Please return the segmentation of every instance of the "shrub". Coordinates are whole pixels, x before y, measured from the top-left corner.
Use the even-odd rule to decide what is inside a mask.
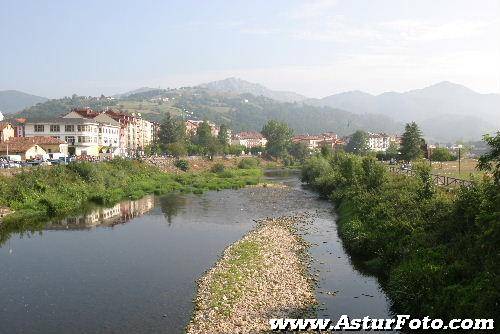
[[[252,169],[256,168],[260,166],[260,160],[256,158],[243,158],[238,164],[238,168],[243,169]]]
[[[176,167],[183,171],[188,171],[190,166],[188,161],[183,159],[180,159],[176,161],[175,164]]]
[[[224,172],[225,170],[225,166],[221,163],[215,163],[211,168],[211,172],[213,173],[217,173],[219,174]]]

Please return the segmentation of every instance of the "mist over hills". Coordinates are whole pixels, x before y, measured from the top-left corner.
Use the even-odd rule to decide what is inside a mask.
[[[5,90],[0,92],[0,111],[5,115],[14,113],[22,110],[35,104],[44,102],[48,100],[47,98],[25,93],[20,91],[14,90]]]
[[[412,90],[405,93],[389,92],[378,95],[373,95],[359,91],[353,91],[333,95],[320,99],[310,99],[303,102],[310,104],[338,108],[360,114],[378,114],[387,116],[397,121],[404,122],[415,121],[420,124],[426,136],[431,139],[439,141],[456,140],[460,139],[465,140],[479,139],[485,133],[496,131],[500,128],[500,94],[480,94],[464,86],[448,82],[442,82],[425,88]]]
[[[324,131],[335,131],[342,135],[350,134],[358,129],[377,132],[382,131],[394,133],[401,133],[405,122],[416,121],[421,127],[427,140],[442,142],[452,142],[458,140],[480,140],[483,134],[498,131],[500,127],[500,94],[480,94],[464,86],[448,82],[443,82],[424,88],[401,93],[391,92],[375,95],[360,91],[353,91],[336,94],[320,99],[310,99],[292,92],[275,91],[258,84],[235,78],[230,78],[194,86],[175,89],[165,89],[144,87],[124,93],[114,95],[114,99],[106,99],[82,97],[68,97],[60,99],[48,100],[25,93],[13,91],[6,91],[11,98],[10,102],[19,105],[30,102],[23,110],[14,115],[35,119],[42,119],[63,114],[72,107],[88,106],[98,110],[107,107],[115,108],[129,113],[136,112],[151,120],[160,121],[167,112],[187,118],[207,119],[219,123],[225,123],[235,130],[259,130],[267,120],[273,118],[287,122],[295,129],[296,133],[318,133]],[[4,114],[16,108],[4,109]],[[30,101],[27,97],[33,97]]]

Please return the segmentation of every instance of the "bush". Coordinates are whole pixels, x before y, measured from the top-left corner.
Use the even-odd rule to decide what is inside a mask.
[[[188,161],[183,159],[180,159],[176,161],[175,164],[176,167],[183,171],[188,171],[190,166]]]
[[[215,163],[211,168],[211,172],[213,173],[217,173],[219,174],[224,172],[225,170],[225,166],[221,163]]]
[[[452,193],[435,187],[428,165],[416,165],[416,177],[389,174],[374,158],[334,153],[326,159],[320,155],[308,159],[303,165],[302,180],[308,183],[323,196],[331,198],[337,205],[339,216],[339,233],[347,249],[369,263],[372,270],[383,273],[384,287],[391,298],[398,313],[446,319],[468,317],[500,319],[498,304],[500,293],[498,282],[500,255],[499,249],[500,241],[500,190],[493,180],[487,178],[468,187],[463,187]]]
[[[260,165],[260,160],[256,158],[243,158],[238,164],[238,168],[243,169],[254,169],[259,167]]]

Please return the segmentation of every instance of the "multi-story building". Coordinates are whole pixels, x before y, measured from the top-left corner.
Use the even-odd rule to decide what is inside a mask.
[[[110,109],[106,109],[103,113],[110,117],[120,125],[120,130],[119,134],[120,140],[120,149],[128,156],[140,155],[144,154],[145,148],[153,144],[155,141],[158,129],[156,124],[143,119],[140,114],[127,114]]]
[[[94,111],[89,108],[76,108],[62,118],[67,119],[77,119],[79,118],[92,120],[98,123],[98,139],[99,153],[100,155],[110,157],[123,155],[120,149],[120,124],[108,115],[104,113],[99,113]]]
[[[399,144],[400,139],[396,136],[392,136],[384,133],[369,133],[368,136],[368,143],[370,150],[378,152],[383,151],[381,152],[385,152],[389,147],[392,141],[393,143]]]
[[[80,156],[80,155],[99,156],[99,123],[91,119],[81,118],[66,118],[60,117],[51,120],[26,122],[24,129],[26,137],[48,136],[65,141],[68,145],[68,154]]]
[[[267,140],[261,133],[253,131],[245,131],[247,132],[243,132],[237,133],[233,135],[231,140],[231,144],[245,146],[246,148],[259,147],[263,147],[267,144]]]

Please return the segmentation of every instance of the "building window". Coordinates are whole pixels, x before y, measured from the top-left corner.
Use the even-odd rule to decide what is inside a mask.
[[[34,132],[44,132],[44,125],[37,124],[35,125],[34,126]]]
[[[73,145],[75,144],[75,137],[73,136],[66,136],[65,139],[68,144]]]
[[[74,132],[74,125],[65,125],[65,132]]]
[[[77,128],[78,132],[82,132],[86,131],[86,130],[84,125],[78,125]]]
[[[60,125],[50,125],[50,132],[60,132]]]

